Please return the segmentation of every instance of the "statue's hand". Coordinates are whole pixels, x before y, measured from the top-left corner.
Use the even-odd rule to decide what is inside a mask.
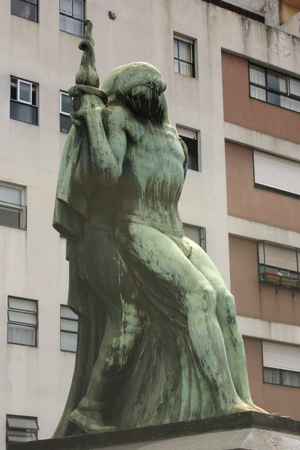
[[[80,127],[83,122],[87,122],[87,117],[96,114],[98,119],[103,118],[107,111],[107,109],[101,98],[95,95],[85,94],[78,97],[74,97],[71,109],[70,114],[72,120],[75,125]]]

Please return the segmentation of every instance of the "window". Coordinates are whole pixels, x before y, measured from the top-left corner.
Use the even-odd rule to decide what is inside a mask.
[[[39,430],[37,419],[36,417],[21,416],[11,415],[6,415],[6,439],[7,443],[14,443],[31,441],[38,440],[38,428]]]
[[[38,0],[11,0],[11,14],[30,20],[36,22],[38,21]]]
[[[38,85],[34,83],[14,77],[11,77],[11,90],[10,113],[10,118],[32,124],[37,125],[38,123]]]
[[[61,305],[60,310],[60,343],[61,341],[60,347],[62,351],[76,352],[77,348],[78,321],[78,316],[70,309],[66,305]]]
[[[37,346],[37,329],[38,323],[37,319],[38,313],[37,301],[9,296],[8,299],[8,318],[7,341],[8,343],[17,344],[35,347]]]
[[[26,229],[26,206],[23,205],[24,201],[24,189],[18,187],[14,187],[10,185],[0,184],[0,225],[23,229]]]
[[[185,236],[197,243],[205,252],[206,250],[206,228],[202,227],[199,227],[186,224],[183,224],[183,229]]]
[[[255,150],[253,151],[254,165],[254,178],[255,184],[280,191],[283,193],[287,193],[300,196],[300,162],[290,160],[260,151]]]
[[[188,149],[188,168],[192,170],[198,171],[199,169],[198,146],[198,133],[197,131],[186,128],[179,126],[177,126],[177,130],[179,135],[185,143]]]
[[[70,116],[70,110],[72,102],[72,97],[69,96],[68,93],[60,91],[60,131],[64,133],[68,133],[72,125],[72,122]]]
[[[194,40],[178,36],[174,36],[173,44],[174,48],[174,68],[175,72],[184,75],[191,77],[195,77],[194,49]]]
[[[264,383],[276,384],[285,386],[300,387],[300,347],[295,345],[282,344],[268,341],[263,341],[262,345],[263,361],[263,377]]]
[[[249,64],[250,93],[250,97],[284,108],[294,111],[300,112],[300,80],[286,75],[251,64]]]
[[[85,16],[85,4],[84,0],[60,0],[60,30],[79,36],[83,36],[83,24]]]
[[[300,289],[300,276],[299,271],[300,253],[299,248],[289,247],[263,241],[258,243],[259,273],[260,282],[297,289]]]

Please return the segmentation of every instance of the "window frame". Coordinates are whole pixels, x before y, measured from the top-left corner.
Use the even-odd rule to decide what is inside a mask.
[[[38,112],[39,110],[39,84],[35,82],[12,75],[10,77],[10,119],[15,120],[32,125],[38,126],[39,122]],[[36,121],[30,121],[22,120],[16,117],[12,117],[12,109],[11,104],[13,103],[23,105],[27,107],[36,111]],[[20,99],[20,82],[31,86],[30,95],[31,101],[29,102]],[[16,99],[12,97],[12,85],[16,82]],[[35,103],[33,100],[33,92],[34,88],[36,96]]]
[[[278,292],[278,288],[282,287],[291,289],[294,298],[294,290],[300,290],[300,248],[280,244],[264,240],[257,241],[258,274],[259,284],[268,284],[276,286],[276,293]],[[285,267],[274,264],[274,260],[266,257],[266,246],[288,251],[295,252],[296,271],[288,267],[288,262]],[[286,256],[282,256],[282,260],[286,259]],[[273,249],[269,249],[271,253]],[[276,259],[276,253],[275,255],[275,261]]]
[[[39,0],[36,0],[36,3],[32,3],[32,1],[28,0],[21,0],[21,2],[32,6],[36,7],[36,20],[33,20],[29,18],[24,17],[20,15],[16,14],[12,12],[12,4],[14,0],[11,0],[11,15],[13,15],[17,17],[19,17],[23,19],[28,20],[32,22],[37,23],[39,22]]]
[[[62,108],[62,97],[63,95],[67,96],[72,99],[68,93],[68,92],[60,90],[60,132],[67,134],[68,134],[73,124],[70,115],[70,113],[66,113]],[[68,130],[69,131],[64,131],[62,125],[62,115],[64,118],[69,117],[70,121],[70,126]]]
[[[26,298],[9,295],[8,294],[7,311],[7,343],[14,345],[19,345],[33,348],[38,347],[38,312],[39,314],[38,307],[38,301],[33,299]],[[8,331],[9,327],[9,324],[15,325],[19,325],[23,327],[33,328],[35,330],[34,337],[34,343],[33,345],[25,343],[19,342],[15,342],[9,341]],[[36,318],[36,324],[31,324],[10,320],[9,316],[9,312],[19,312],[33,316]],[[10,299],[14,299],[27,301],[34,302],[36,310],[34,311],[30,311],[25,309],[10,307],[9,302]]]
[[[300,96],[291,93],[290,82],[292,79],[300,83],[300,77],[298,78],[276,70],[268,68],[250,61],[248,63],[249,91],[249,97],[253,99],[279,107],[293,112],[300,113]],[[268,93],[282,96],[299,102],[299,111],[282,105],[279,105],[270,101]],[[268,75],[273,75],[277,77],[285,77],[286,81],[287,92],[275,88],[268,85]],[[252,81],[250,81],[251,77],[251,67],[259,69],[264,71],[264,76],[265,84],[261,85]],[[266,93],[266,100],[260,99],[251,95],[251,86],[264,90]]]
[[[207,243],[206,232],[206,228],[201,226],[190,224],[185,222],[184,221],[183,226],[184,235],[190,239],[198,245],[206,252],[207,250]],[[192,238],[190,233],[189,232],[189,237],[186,233],[187,229],[190,229],[191,232],[193,228],[195,232],[197,230],[199,234],[199,242],[198,242]]]
[[[6,443],[13,444],[13,443],[38,441],[38,432],[39,428],[38,423],[38,418],[33,416],[29,416],[17,415],[7,414],[6,417]],[[11,440],[7,437],[9,437],[9,432],[15,432],[22,433],[20,432],[28,433],[32,433],[35,437],[36,435],[36,439],[15,440]],[[14,419],[21,420],[19,419],[31,420],[35,422],[36,426],[31,428],[16,426],[11,426],[9,422]]]
[[[196,39],[186,36],[182,35],[178,33],[174,32],[173,35],[173,61],[178,61],[178,71],[175,70],[175,64],[174,67],[174,72],[187,77],[190,78],[196,78]],[[179,56],[179,42],[181,42],[185,43],[189,45],[191,50],[191,57],[192,61],[185,60],[179,57],[175,56],[174,51],[174,45],[175,41],[177,41],[178,53]],[[192,68],[191,71],[192,75],[187,75],[184,73],[180,71],[180,63],[187,64]]]
[[[300,377],[300,373],[295,371],[291,371],[280,369],[272,368],[264,366],[263,367],[263,381],[265,384],[269,384],[279,386],[296,388],[300,388],[300,381],[298,386],[296,385],[284,383],[284,380],[283,380],[285,372],[287,374],[298,374],[299,378]],[[279,382],[278,383],[276,382],[267,381],[267,374],[266,372],[267,370],[278,371],[279,378]]]
[[[65,317],[62,314],[62,310],[66,309],[70,311],[75,315],[76,315],[67,305],[61,304],[60,307],[60,350],[66,352],[72,353],[76,353],[77,351],[78,328],[79,322],[79,318],[77,315],[77,319],[73,318]],[[62,337],[63,333],[65,333],[70,334],[76,336],[76,348],[77,349],[73,350],[62,348]],[[62,324],[62,320],[63,320],[75,323],[76,321],[77,325],[77,332],[72,331],[65,329],[63,329]]]
[[[300,388],[300,371],[299,364],[292,362],[299,360],[300,346],[294,344],[262,340],[261,343],[261,348],[263,375],[263,383],[286,387]],[[285,383],[283,378],[285,374],[289,375],[293,374],[297,374],[298,381],[298,385]],[[276,371],[278,376],[278,382],[274,381],[268,381],[267,371]],[[274,352],[276,356],[274,359]],[[285,357],[282,357],[283,353]]]
[[[193,171],[196,172],[201,172],[202,165],[201,164],[201,160],[200,139],[200,130],[195,129],[178,124],[176,124],[176,128],[179,136],[185,143],[187,147],[188,151],[188,157],[190,156],[194,157],[194,156],[190,150],[188,145],[184,139],[182,138],[184,138],[197,141],[196,142],[196,168],[191,168],[189,162],[190,164],[189,157],[188,160],[188,169]],[[191,138],[193,137],[188,136],[188,134],[195,134],[196,138]]]
[[[33,106],[34,106],[32,103],[32,87],[33,87],[32,83],[21,79],[17,79],[17,101],[21,103],[27,104]],[[26,101],[21,99],[20,96],[21,87],[20,89],[21,82],[22,83],[26,85],[30,86],[30,101]]]
[[[84,33],[84,24],[86,13],[86,0],[82,0],[83,2],[83,18],[81,19],[74,17],[73,8],[74,0],[71,0],[72,8],[72,13],[70,14],[68,14],[64,12],[62,12],[61,7],[61,1],[63,0],[59,0],[59,16],[62,17],[60,16],[66,17],[73,20],[77,22],[81,22],[82,27],[81,34],[81,35],[62,29],[60,25],[59,27],[60,31],[67,32],[65,33],[71,34],[75,36],[83,37]]]
[[[69,94],[65,91],[60,90],[60,114],[62,114],[70,117],[70,113],[66,113],[66,112],[62,110],[62,96],[64,95],[71,98],[72,99]]]
[[[16,189],[20,191],[21,195],[21,203],[17,204],[5,201],[0,199],[0,226],[4,226],[8,227],[22,230],[27,231],[27,217],[26,194],[26,190],[24,186],[14,185],[0,181],[0,185],[9,189]],[[19,211],[19,226],[15,226],[10,224],[1,222],[1,209],[5,209],[13,211]]]

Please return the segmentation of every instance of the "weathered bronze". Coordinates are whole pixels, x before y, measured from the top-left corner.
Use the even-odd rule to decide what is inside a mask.
[[[75,86],[69,90],[73,98],[71,116],[74,123],[65,146],[59,174],[54,220],[54,226],[67,240],[70,272],[68,305],[79,315],[78,347],[73,380],[67,404],[55,436],[69,435],[82,430],[88,433],[181,421],[250,410],[263,411],[254,405],[250,396],[242,337],[237,327],[234,298],[227,289],[216,267],[204,251],[184,235],[177,207],[187,169],[187,151],[175,128],[170,124],[164,94],[166,87],[159,71],[149,64],[140,62],[118,67],[110,73],[99,91],[91,32],[91,23],[87,20],[85,38],[80,45],[83,55]]]

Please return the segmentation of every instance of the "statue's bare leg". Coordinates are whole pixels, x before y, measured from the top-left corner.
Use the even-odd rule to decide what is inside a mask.
[[[246,361],[244,346],[242,337],[236,321],[236,316],[235,301],[233,296],[228,290],[217,268],[202,248],[186,237],[184,239],[192,250],[189,258],[192,263],[205,277],[213,286],[217,294],[217,303],[216,312],[219,324],[222,331],[229,366],[234,385],[237,393],[243,402],[247,403],[257,411],[266,413],[267,412],[253,404],[250,392],[247,372]]]
[[[133,268],[141,284],[149,287],[163,303],[168,303],[170,315],[174,309],[187,317],[188,326],[190,338],[204,375],[211,389],[212,395],[216,397],[217,408],[220,414],[230,413],[237,408],[243,411],[252,409],[244,403],[237,394],[234,386],[229,368],[222,332],[216,314],[216,293],[211,284],[189,260],[174,242],[170,238],[153,228],[139,223],[123,221],[118,224],[116,238],[121,250],[128,264]]]

